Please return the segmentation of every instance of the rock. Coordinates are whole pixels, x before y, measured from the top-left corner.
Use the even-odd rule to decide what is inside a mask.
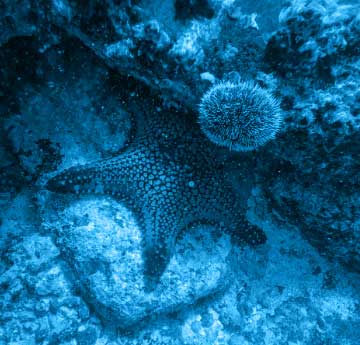
[[[63,288],[61,282],[61,272],[62,274],[60,267],[55,266],[48,271],[38,276],[39,280],[36,284],[35,286],[35,290],[36,294],[40,296],[57,295],[61,295],[62,293]]]
[[[281,11],[279,18],[281,28],[269,39],[265,58],[272,67],[284,75],[295,75],[300,78],[317,76],[321,80],[327,82],[334,81],[332,70],[334,65],[341,61],[342,56],[349,57],[349,53],[359,53],[358,23],[359,19],[357,15],[359,8],[347,5],[339,5],[333,0],[322,0],[317,2],[305,0],[297,0]],[[294,37],[289,41],[287,37]]]
[[[146,318],[169,313],[183,309],[199,300],[225,288],[229,280],[230,276],[226,262],[231,246],[228,237],[224,236],[214,240],[211,229],[201,227],[197,232],[186,232],[178,242],[175,255],[172,259],[159,284],[154,291],[147,292],[143,276],[142,235],[131,213],[118,203],[109,198],[82,200],[74,202],[64,210],[57,222],[51,224],[57,228],[57,243],[73,268],[81,287],[83,296],[104,319],[123,328],[135,325]]]
[[[59,252],[50,238],[45,236],[31,235],[10,245],[2,256],[4,266],[0,276],[0,303],[2,311],[0,318],[1,323],[0,332],[0,343],[11,344],[61,343],[66,340],[75,339],[77,329],[86,322],[88,316],[81,312],[83,308],[80,298],[73,295],[72,290],[71,274],[66,265],[59,257]]]
[[[27,236],[33,234],[39,226],[39,220],[36,213],[36,205],[32,194],[27,191],[19,192],[15,195],[14,191],[5,198],[5,196],[0,208],[0,252],[6,247],[6,243],[23,236]],[[37,264],[35,259],[31,262],[36,268]],[[1,192],[0,195],[4,196],[5,193]]]
[[[37,6],[35,1],[29,0],[23,0],[15,3],[11,1],[3,0],[0,3],[1,12],[0,17],[0,46],[12,38],[18,36],[30,36],[38,33],[39,28],[41,21],[45,19],[41,6]]]
[[[231,285],[218,300],[207,307],[215,313],[226,344],[234,344],[235,338],[241,344],[270,344],[283,345],[291,343],[315,344],[335,344],[340,343],[357,344],[359,333],[357,329],[360,323],[359,304],[360,300],[359,289],[360,280],[358,274],[350,274],[337,263],[333,264],[328,262],[304,239],[295,227],[291,231],[279,225],[264,206],[267,203],[255,198],[250,200],[249,219],[265,231],[268,238],[267,246],[257,250],[250,249],[236,250],[230,263],[235,273]],[[200,340],[210,336],[214,327],[204,331]],[[201,320],[208,311],[201,310],[199,314]],[[328,276],[332,276],[332,286],[327,285]],[[289,327],[289,324],[297,326]]]
[[[79,327],[78,331],[77,338],[76,338],[79,345],[91,345],[95,344],[98,338],[99,332],[97,328],[95,326],[89,325],[88,327],[82,326]]]
[[[212,85],[216,80],[215,76],[208,72],[203,72],[205,73],[201,73],[200,76],[202,80],[206,80],[210,82]]]
[[[41,47],[37,47],[40,52],[44,52],[51,47],[57,44],[62,34],[77,40],[90,49],[111,68],[143,82],[156,92],[160,92],[169,105],[175,104],[188,110],[195,109],[204,87],[199,76],[203,68],[220,77],[227,72],[240,69],[247,75],[255,74],[254,67],[260,65],[260,50],[265,46],[260,34],[255,34],[252,28],[257,27],[254,14],[242,16],[241,20],[227,15],[240,5],[235,1],[223,1],[210,2],[206,0],[196,1],[156,1],[135,5],[120,1],[110,1],[103,3],[92,1],[86,6],[76,1],[52,0],[46,7],[31,0],[23,0],[16,6],[12,5],[11,1],[3,0],[5,10],[2,18],[4,29],[0,41],[0,45],[20,36],[28,36],[36,47],[37,41],[31,37],[42,37]],[[227,45],[235,47],[230,53],[223,55],[232,59],[232,63],[214,58]],[[189,20],[183,16],[192,16],[193,20]],[[231,36],[227,33],[231,25]],[[171,78],[172,84],[166,81]],[[144,69],[144,63],[149,67]]]
[[[27,237],[27,241],[20,242],[12,252],[8,256],[12,263],[19,266],[23,269],[29,269],[29,271],[35,273],[48,267],[49,263],[56,259],[60,253],[58,249],[54,245],[49,237],[42,237],[35,235]]]
[[[4,83],[11,85],[18,85],[6,94],[10,98],[13,91],[19,113],[10,113],[2,122],[13,154],[20,166],[18,176],[23,170],[29,180],[38,178],[40,174],[55,170],[62,164],[71,165],[84,159],[96,159],[107,154],[113,154],[122,148],[127,138],[130,125],[129,113],[123,108],[123,104],[119,99],[119,93],[110,91],[111,85],[108,72],[91,53],[92,57],[88,59],[86,51],[74,42],[67,42],[71,47],[71,58],[79,62],[79,66],[69,66],[65,63],[67,54],[61,49],[48,48],[46,52],[40,53],[30,44],[26,48],[28,52],[27,56],[34,54],[34,61],[18,61],[17,65],[12,67],[18,71],[17,77],[23,82],[15,82],[13,74],[4,74]],[[19,46],[27,44],[20,38],[7,52],[3,57],[12,61]]]
[[[190,314],[182,326],[181,333],[181,338],[184,344],[204,345],[207,344],[216,344],[223,343],[228,344],[229,334],[225,330],[222,324],[218,318],[219,316],[217,312],[211,309],[206,312],[211,315],[211,319],[212,323],[209,325],[204,325],[202,322],[202,315],[195,313]]]
[[[298,0],[281,11],[279,29],[268,42],[266,54],[271,72],[277,73],[279,79],[275,89],[280,95],[285,116],[283,128],[278,140],[259,153],[257,170],[262,184],[263,197],[269,199],[269,205],[283,220],[300,226],[305,237],[324,255],[330,259],[343,263],[348,269],[360,272],[360,232],[357,224],[360,214],[358,207],[359,194],[360,124],[358,105],[360,91],[357,86],[360,81],[360,55],[357,32],[358,24],[358,7],[341,5],[329,0],[317,2]],[[269,160],[269,154],[274,157]],[[293,41],[286,38],[293,37]]]
[[[133,58],[133,56],[130,50],[133,48],[133,42],[129,39],[125,40],[123,40],[118,42],[106,45],[104,53],[107,57],[112,58],[116,58],[118,59],[122,57],[127,58]]]

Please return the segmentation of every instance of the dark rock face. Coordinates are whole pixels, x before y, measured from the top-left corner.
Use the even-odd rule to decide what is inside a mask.
[[[327,83],[334,82],[335,78],[339,77],[339,71],[336,71],[336,65],[343,63],[343,59],[355,59],[359,54],[359,19],[352,6],[339,6],[333,1],[321,1],[317,3],[309,2],[295,4],[282,11],[279,18],[281,27],[269,40],[265,58],[271,67],[283,75],[315,78]]]
[[[176,0],[174,5],[176,14],[175,18],[184,20],[187,19],[191,19],[195,17],[204,17],[209,19],[213,17],[215,13],[208,1],[209,0]]]
[[[141,80],[156,90],[160,90],[164,97],[169,103],[176,102],[187,108],[195,105],[199,96],[208,84],[200,79],[200,74],[208,71],[222,77],[223,72],[229,72],[243,66],[249,75],[256,73],[255,67],[259,62],[260,50],[264,47],[264,43],[249,16],[241,14],[231,15],[238,5],[206,5],[204,1],[177,2],[173,5],[170,1],[141,2],[131,5],[126,1],[90,1],[85,7],[81,2],[62,0],[51,2],[46,6],[25,3],[15,6],[32,12],[36,5],[40,9],[35,12],[38,25],[26,20],[31,14],[20,16],[12,8],[11,2],[5,2],[4,20],[12,15],[17,24],[12,30],[6,25],[8,32],[1,41],[5,43],[12,37],[19,36],[45,37],[43,41],[48,41],[43,49],[57,41],[59,35],[65,34],[79,39],[99,56],[109,66]],[[180,23],[176,20],[176,16],[186,16],[188,10],[196,16],[212,18],[208,23],[199,21],[197,29],[191,27],[191,22],[187,21]],[[229,69],[228,61],[230,57],[234,65]],[[228,32],[228,27],[232,27],[232,33]],[[49,33],[49,27],[54,29]],[[218,14],[214,17],[215,9]]]
[[[186,344],[277,344],[358,344],[359,335],[360,211],[360,11],[358,1],[310,0],[277,1],[225,0],[50,0],[0,0],[0,344],[109,344],[113,345]],[[174,119],[190,118],[196,123],[201,96],[214,84],[222,80],[232,82],[253,80],[280,101],[285,120],[276,138],[254,152],[236,153],[212,146],[212,154],[224,162],[225,177],[231,181],[249,221],[266,232],[267,243],[259,248],[238,248],[219,230],[209,225],[187,230],[177,240],[174,256],[156,289],[150,293],[144,287],[141,229],[135,223],[130,209],[110,198],[91,196],[86,198],[50,196],[41,190],[45,181],[55,173],[75,165],[112,157],[125,150],[135,133],[143,133],[143,124],[133,119],[149,119],[148,113],[166,113]],[[152,126],[156,135],[168,140],[163,127]]]
[[[338,7],[334,2],[325,1],[317,3],[309,2],[302,6],[294,4],[281,12],[280,19],[282,26],[269,40],[265,56],[271,69],[284,78],[280,79],[282,91],[287,90],[283,95],[283,106],[287,110],[285,122],[284,134],[272,149],[276,156],[274,175],[266,188],[273,207],[287,219],[300,225],[307,239],[331,259],[339,260],[352,270],[359,271],[360,256],[358,244],[360,237],[358,221],[360,215],[358,207],[360,178],[359,171],[360,148],[359,144],[360,134],[359,103],[360,91],[356,86],[360,80],[360,56],[358,39],[359,17],[349,6]]]
[[[45,14],[41,5],[38,5],[36,1],[26,0],[17,2],[2,0],[0,3],[0,43],[1,45],[5,43],[10,39],[14,37],[28,36],[29,37],[37,34],[40,26],[42,25],[45,18]]]

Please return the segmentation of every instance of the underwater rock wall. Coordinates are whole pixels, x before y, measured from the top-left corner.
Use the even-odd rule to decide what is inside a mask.
[[[180,1],[70,0],[33,1],[0,0],[0,254],[0,344],[226,344],[230,345],[287,344],[357,344],[360,337],[360,243],[360,119],[360,9],[357,1],[309,0],[277,1],[203,0]],[[267,238],[265,246],[240,248],[214,224],[193,227],[179,236],[174,255],[156,290],[149,292],[144,287],[141,230],[127,206],[109,197],[90,196],[82,199],[73,196],[59,200],[41,190],[44,181],[57,172],[75,165],[111,157],[121,151],[134,134],[134,118],[146,119],[149,113],[166,114],[174,119],[197,118],[200,99],[206,90],[220,80],[253,80],[273,94],[280,102],[284,120],[277,138],[254,152],[235,153],[220,149],[218,154],[225,162],[225,170],[246,211],[249,221],[264,231]]]
[[[358,12],[353,7],[346,5],[338,6],[334,1],[310,2],[308,6],[297,0],[293,5],[281,12],[280,17],[281,28],[269,39],[265,56],[271,70],[281,75],[279,89],[282,94],[282,104],[285,111],[285,125],[281,140],[276,141],[271,149],[278,164],[277,172],[266,183],[265,193],[272,199],[272,207],[283,217],[300,225],[306,238],[331,260],[338,260],[347,265],[348,269],[359,271],[359,210],[358,205],[359,195],[359,166],[360,112],[359,103],[360,61],[359,40],[360,18]]]

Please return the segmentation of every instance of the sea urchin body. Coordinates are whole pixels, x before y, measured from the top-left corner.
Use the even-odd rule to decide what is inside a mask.
[[[243,82],[237,83],[225,82],[221,82],[208,90],[202,98],[200,105],[199,123],[203,132],[213,142],[222,146],[228,147],[237,151],[248,151],[253,150],[263,145],[273,138],[279,129],[282,120],[280,107],[278,101],[266,90],[261,88],[256,84],[252,82]]]

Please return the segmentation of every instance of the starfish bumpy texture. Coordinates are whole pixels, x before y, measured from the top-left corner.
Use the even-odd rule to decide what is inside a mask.
[[[231,187],[226,181],[222,164],[214,158],[212,144],[200,133],[195,124],[188,124],[182,119],[177,119],[170,113],[165,121],[160,121],[160,114],[148,118],[146,135],[139,137],[125,150],[116,157],[80,166],[72,167],[62,172],[48,181],[47,188],[51,191],[63,193],[92,194],[110,195],[128,205],[134,212],[144,233],[145,272],[147,276],[160,277],[171,256],[177,235],[183,230],[195,223],[208,222],[215,223],[225,228],[239,241],[253,245],[265,242],[265,235],[261,230],[247,222],[241,212],[241,208]]]

